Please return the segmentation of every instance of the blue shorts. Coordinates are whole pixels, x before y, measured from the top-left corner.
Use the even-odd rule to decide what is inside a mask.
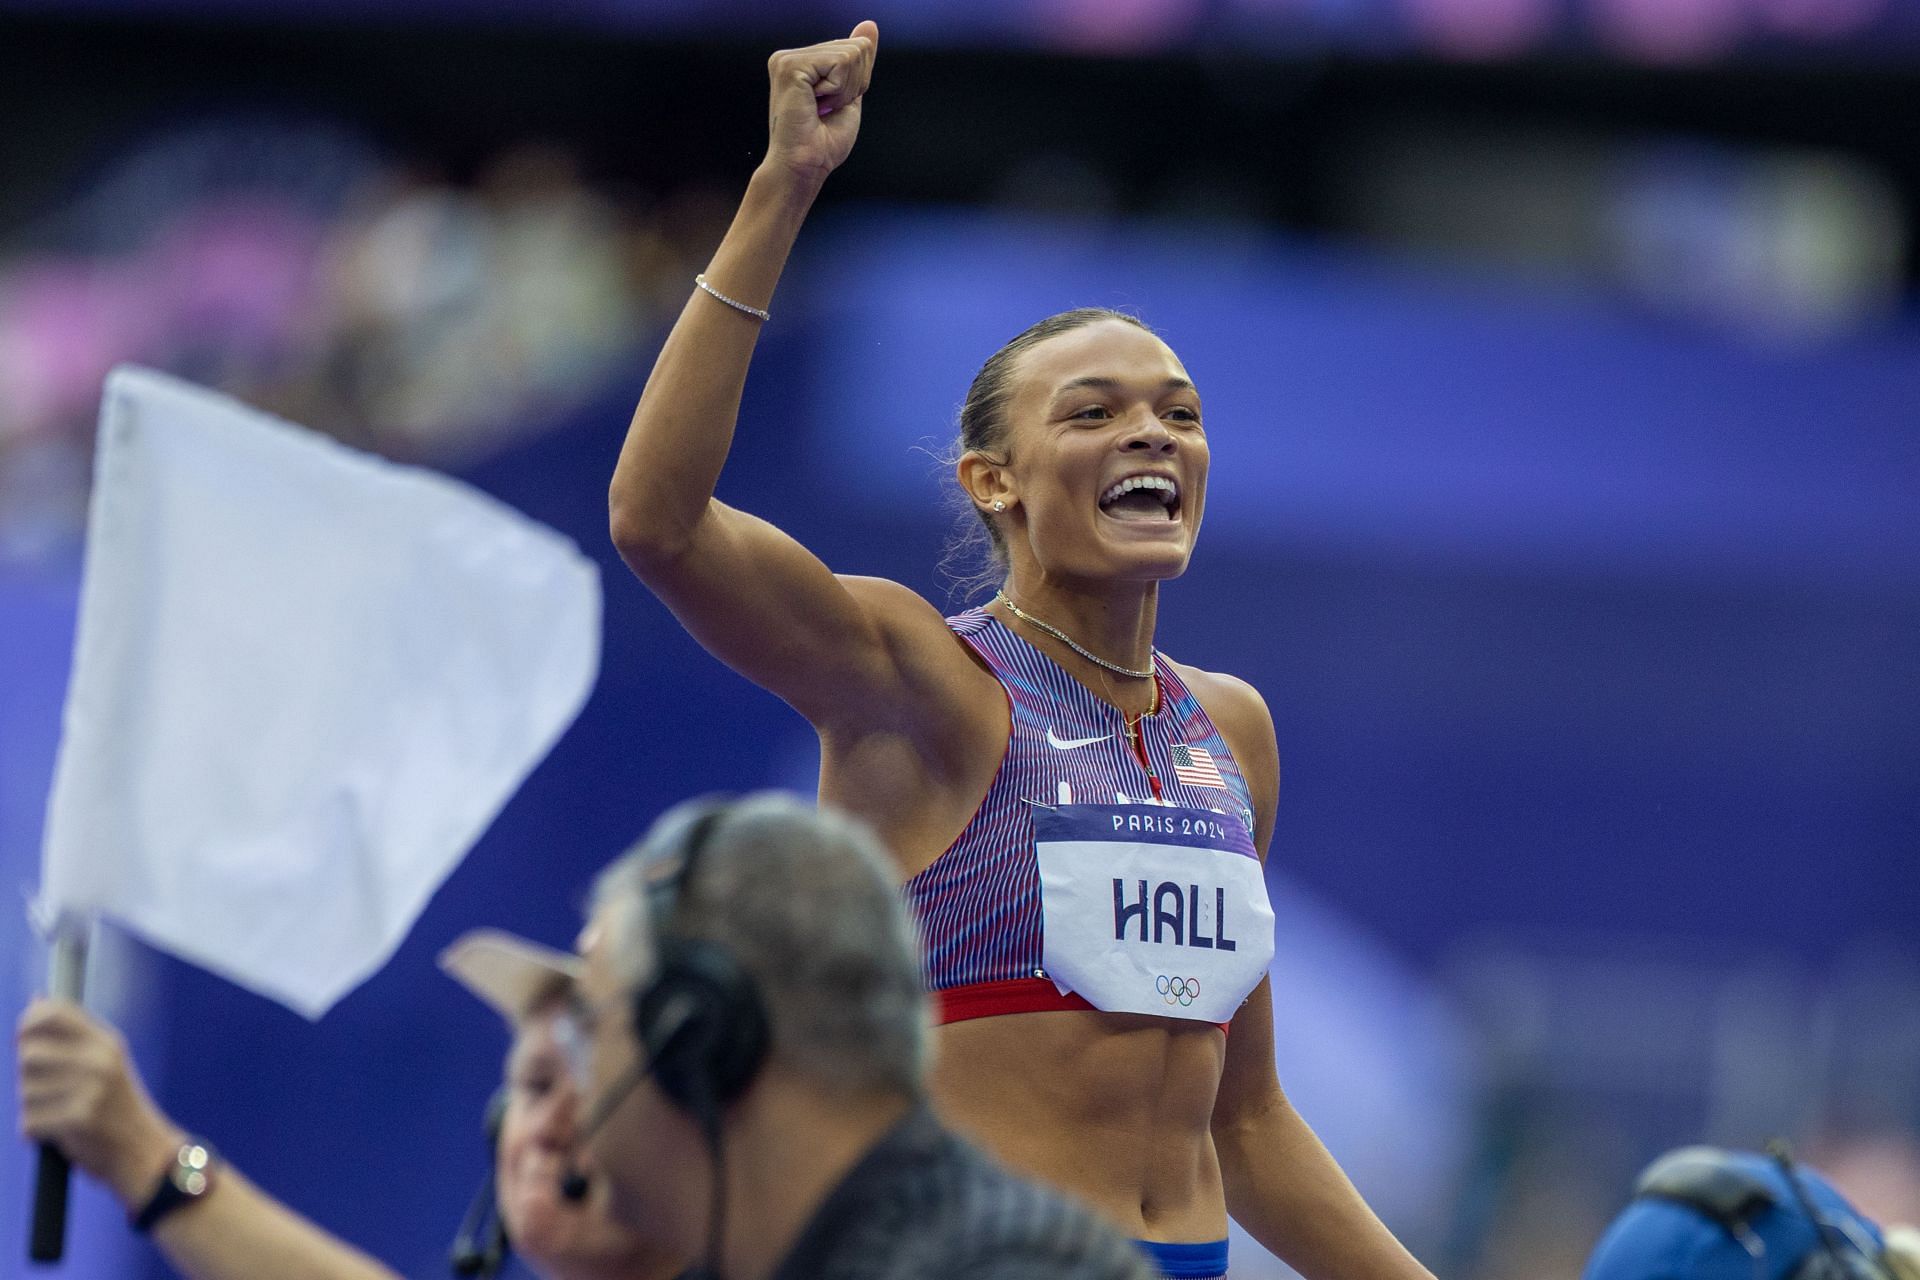
[[[1155,1264],[1161,1275],[1171,1280],[1215,1280],[1226,1275],[1228,1263],[1228,1239],[1199,1243],[1165,1243],[1146,1241],[1134,1242]]]

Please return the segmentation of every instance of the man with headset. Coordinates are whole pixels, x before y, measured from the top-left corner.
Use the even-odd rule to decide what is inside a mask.
[[[177,1272],[191,1280],[395,1280],[394,1271],[314,1225],[215,1158],[206,1142],[190,1137],[151,1101],[117,1031],[68,1001],[39,1000],[22,1015],[17,1035],[22,1130],[30,1139],[55,1142],[79,1168],[100,1181],[122,1201],[136,1229],[149,1233]],[[514,1035],[502,1086],[487,1114],[496,1169],[462,1228],[452,1258],[456,1274],[489,1275],[502,1265],[510,1245],[542,1280],[667,1280],[681,1271],[679,1263],[607,1218],[602,1204],[569,1202],[556,1187],[574,1143],[577,1094],[554,1028],[566,1001],[572,957],[486,930],[463,938],[442,956],[443,968],[503,1015]]]
[[[1783,1144],[1775,1143],[1766,1154],[1697,1146],[1673,1150],[1652,1163],[1637,1180],[1632,1200],[1601,1237],[1584,1269],[1583,1280],[1920,1280],[1920,1253],[1911,1227],[1884,1232],[1863,1216],[1819,1174],[1794,1163]]]
[[[586,930],[573,1031],[584,1099],[581,1166],[569,1190],[603,1192],[615,1218],[704,1263],[704,1274],[735,1280],[820,1280],[875,1276],[898,1280],[1149,1280],[1146,1258],[1088,1212],[1001,1169],[945,1130],[924,1101],[930,1022],[910,923],[876,839],[854,820],[782,795],[762,794],[731,802],[695,801],[665,814],[639,846],[601,874]]]

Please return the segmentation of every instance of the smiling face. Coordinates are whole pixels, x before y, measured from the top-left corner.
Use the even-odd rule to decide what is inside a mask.
[[[580,1092],[571,1075],[555,1026],[563,1006],[557,1002],[530,1015],[520,1025],[506,1068],[507,1103],[499,1136],[497,1196],[500,1214],[514,1248],[542,1273],[557,1277],[617,1274],[636,1277],[672,1274],[638,1236],[614,1224],[599,1201],[570,1202],[559,1194],[559,1183],[568,1170],[580,1112]]]
[[[1106,318],[1050,338],[1022,353],[1009,381],[1005,466],[975,466],[961,477],[982,507],[998,499],[1009,504],[1002,525],[1016,573],[1035,568],[1048,578],[1094,580],[1162,580],[1184,572],[1193,548],[1204,504],[1209,457],[1198,394],[1178,358],[1160,338],[1131,323]]]
[[[582,968],[575,1019],[586,1040],[583,1085],[598,1124],[585,1138],[579,1161],[612,1219],[670,1248],[689,1250],[697,1236],[695,1223],[703,1201],[707,1164],[703,1143],[691,1120],[672,1106],[647,1072],[632,1020],[632,983],[620,974],[612,954],[612,937],[622,925],[644,920],[644,911],[629,903],[601,907],[581,936]]]

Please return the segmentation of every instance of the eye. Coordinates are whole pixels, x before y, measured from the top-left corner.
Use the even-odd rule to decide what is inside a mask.
[[[1071,416],[1076,420],[1097,421],[1103,421],[1111,418],[1112,414],[1105,405],[1091,405],[1077,411]]]
[[[559,1084],[558,1073],[545,1069],[526,1072],[517,1076],[512,1082],[513,1087],[532,1099],[544,1098]]]
[[[1164,416],[1177,421],[1192,423],[1200,423],[1200,414],[1197,408],[1184,405],[1174,405],[1164,411]]]

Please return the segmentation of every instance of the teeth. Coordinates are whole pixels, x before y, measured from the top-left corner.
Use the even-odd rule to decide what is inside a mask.
[[[1099,502],[1103,507],[1125,494],[1136,489],[1150,489],[1159,491],[1165,495],[1163,501],[1170,507],[1178,498],[1179,492],[1177,484],[1167,476],[1141,475],[1122,479],[1101,495]]]

